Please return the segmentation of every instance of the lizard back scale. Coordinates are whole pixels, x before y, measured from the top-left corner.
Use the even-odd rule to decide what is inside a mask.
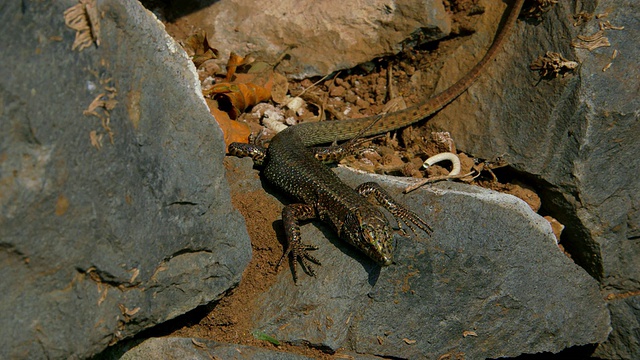
[[[432,115],[454,100],[472,84],[495,57],[517,19],[524,0],[515,0],[502,28],[496,36],[493,43],[484,56],[469,72],[446,90],[423,102],[403,110],[386,115],[378,122],[375,116],[348,120],[302,123],[288,128],[275,135],[266,149],[256,145],[233,143],[229,146],[229,153],[236,156],[251,156],[256,164],[263,166],[263,174],[268,181],[299,202],[284,207],[282,215],[287,241],[287,247],[281,261],[292,253],[294,281],[297,281],[296,260],[311,275],[316,275],[308,261],[321,265],[319,261],[307,252],[317,247],[302,244],[298,221],[318,218],[331,225],[341,238],[354,246],[381,265],[388,265],[392,263],[393,244],[391,227],[383,213],[365,198],[370,194],[398,220],[413,229],[412,224],[430,234],[431,228],[420,217],[397,202],[377,184],[372,182],[360,185],[355,191],[345,184],[327,167],[318,161],[309,147],[334,141],[351,139],[355,137],[376,135],[407,126]]]

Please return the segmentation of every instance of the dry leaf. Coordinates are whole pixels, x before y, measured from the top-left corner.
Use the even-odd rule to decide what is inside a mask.
[[[238,142],[247,143],[251,131],[246,123],[242,123],[237,121],[231,120],[226,112],[219,110],[216,102],[210,99],[206,99],[212,115],[213,115],[223,132],[226,146],[234,142]]]
[[[112,144],[114,143],[114,134],[110,126],[111,117],[110,113],[118,103],[116,99],[117,93],[117,89],[109,84],[112,80],[111,78],[100,78],[96,73],[92,72],[99,79],[100,85],[102,85],[104,91],[95,97],[87,109],[83,111],[83,115],[88,116],[94,116],[100,119],[103,128],[109,137]],[[92,131],[89,135],[92,146],[93,146],[100,150],[102,143],[102,134]]]
[[[270,99],[272,93],[266,88],[252,83],[242,84],[220,83],[203,92],[205,96],[213,95],[213,98],[218,101],[221,110],[227,111],[232,119],[236,119],[243,111],[249,107],[253,106],[260,102]]]
[[[208,42],[205,31],[202,30],[195,33],[189,37],[184,41],[183,47],[189,56],[191,56],[196,68],[199,68],[205,61],[218,58],[218,50],[211,47]]]
[[[225,78],[225,82],[230,82],[238,66],[242,65],[244,61],[244,58],[240,56],[233,52],[231,52],[230,55],[229,59],[227,63],[227,73]]]

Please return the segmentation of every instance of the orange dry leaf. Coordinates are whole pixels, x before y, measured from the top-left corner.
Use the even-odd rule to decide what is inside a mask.
[[[253,106],[260,102],[270,99],[271,95],[269,88],[256,85],[252,83],[242,84],[220,83],[203,92],[205,96],[212,95],[214,99],[218,101],[221,109],[227,111],[232,119],[236,119],[246,108]]]
[[[227,63],[227,74],[225,78],[225,82],[230,82],[238,67],[244,65],[248,65],[254,62],[255,60],[253,57],[249,56],[242,57],[231,51],[229,59]]]
[[[250,132],[249,126],[245,123],[238,122],[230,119],[227,113],[218,109],[216,102],[210,99],[206,99],[208,105],[212,114],[218,123],[223,132],[226,146],[234,142],[238,142],[247,143]]]
[[[192,60],[197,68],[206,61],[212,59],[216,59],[218,56],[218,50],[210,46],[207,39],[205,30],[202,30],[195,33],[186,39],[183,46],[188,55],[192,56]]]

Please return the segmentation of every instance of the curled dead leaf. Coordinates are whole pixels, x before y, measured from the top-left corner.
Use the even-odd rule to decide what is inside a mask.
[[[140,307],[137,307],[133,309],[126,309],[125,315],[132,316],[136,314],[140,311]]]
[[[226,146],[234,142],[238,142],[247,143],[250,132],[249,126],[247,124],[232,120],[226,112],[219,110],[216,102],[210,99],[206,99],[211,113],[219,125],[223,132]]]
[[[245,65],[252,63],[254,60],[251,56],[244,57],[240,56],[231,51],[229,59],[227,63],[227,72],[225,80],[226,82],[230,82],[232,78],[235,73],[238,66]]]
[[[218,58],[218,50],[210,46],[207,39],[205,30],[201,30],[188,37],[184,42],[183,47],[189,56],[191,56],[196,68],[199,68],[201,64],[208,60]]]
[[[203,92],[205,96],[213,95],[213,98],[218,101],[220,109],[226,111],[232,119],[236,119],[240,113],[249,107],[253,106],[260,102],[270,99],[271,93],[269,89],[252,83],[242,84],[220,83],[213,86],[209,89]]]

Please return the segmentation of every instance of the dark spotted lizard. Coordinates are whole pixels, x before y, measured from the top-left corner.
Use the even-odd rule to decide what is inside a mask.
[[[415,225],[429,234],[431,230],[427,223],[414,213],[397,202],[377,184],[372,182],[362,184],[354,190],[345,184],[327,167],[317,160],[311,147],[336,141],[379,134],[407,126],[432,115],[454,100],[472,84],[494,58],[516,21],[524,0],[516,0],[504,23],[484,57],[463,77],[445,91],[415,106],[383,116],[335,121],[301,123],[283,130],[274,137],[267,148],[249,144],[234,143],[229,146],[229,154],[237,156],[251,156],[256,164],[263,166],[263,174],[267,181],[294,198],[298,202],[284,207],[282,217],[285,228],[287,247],[278,265],[290,254],[292,255],[294,281],[297,281],[296,260],[312,277],[315,273],[308,260],[320,266],[319,261],[308,252],[318,248],[302,243],[298,221],[318,218],[331,225],[340,238],[351,244],[382,266],[392,264],[393,245],[391,228],[385,215],[366,198],[371,195],[398,220],[411,228]]]

